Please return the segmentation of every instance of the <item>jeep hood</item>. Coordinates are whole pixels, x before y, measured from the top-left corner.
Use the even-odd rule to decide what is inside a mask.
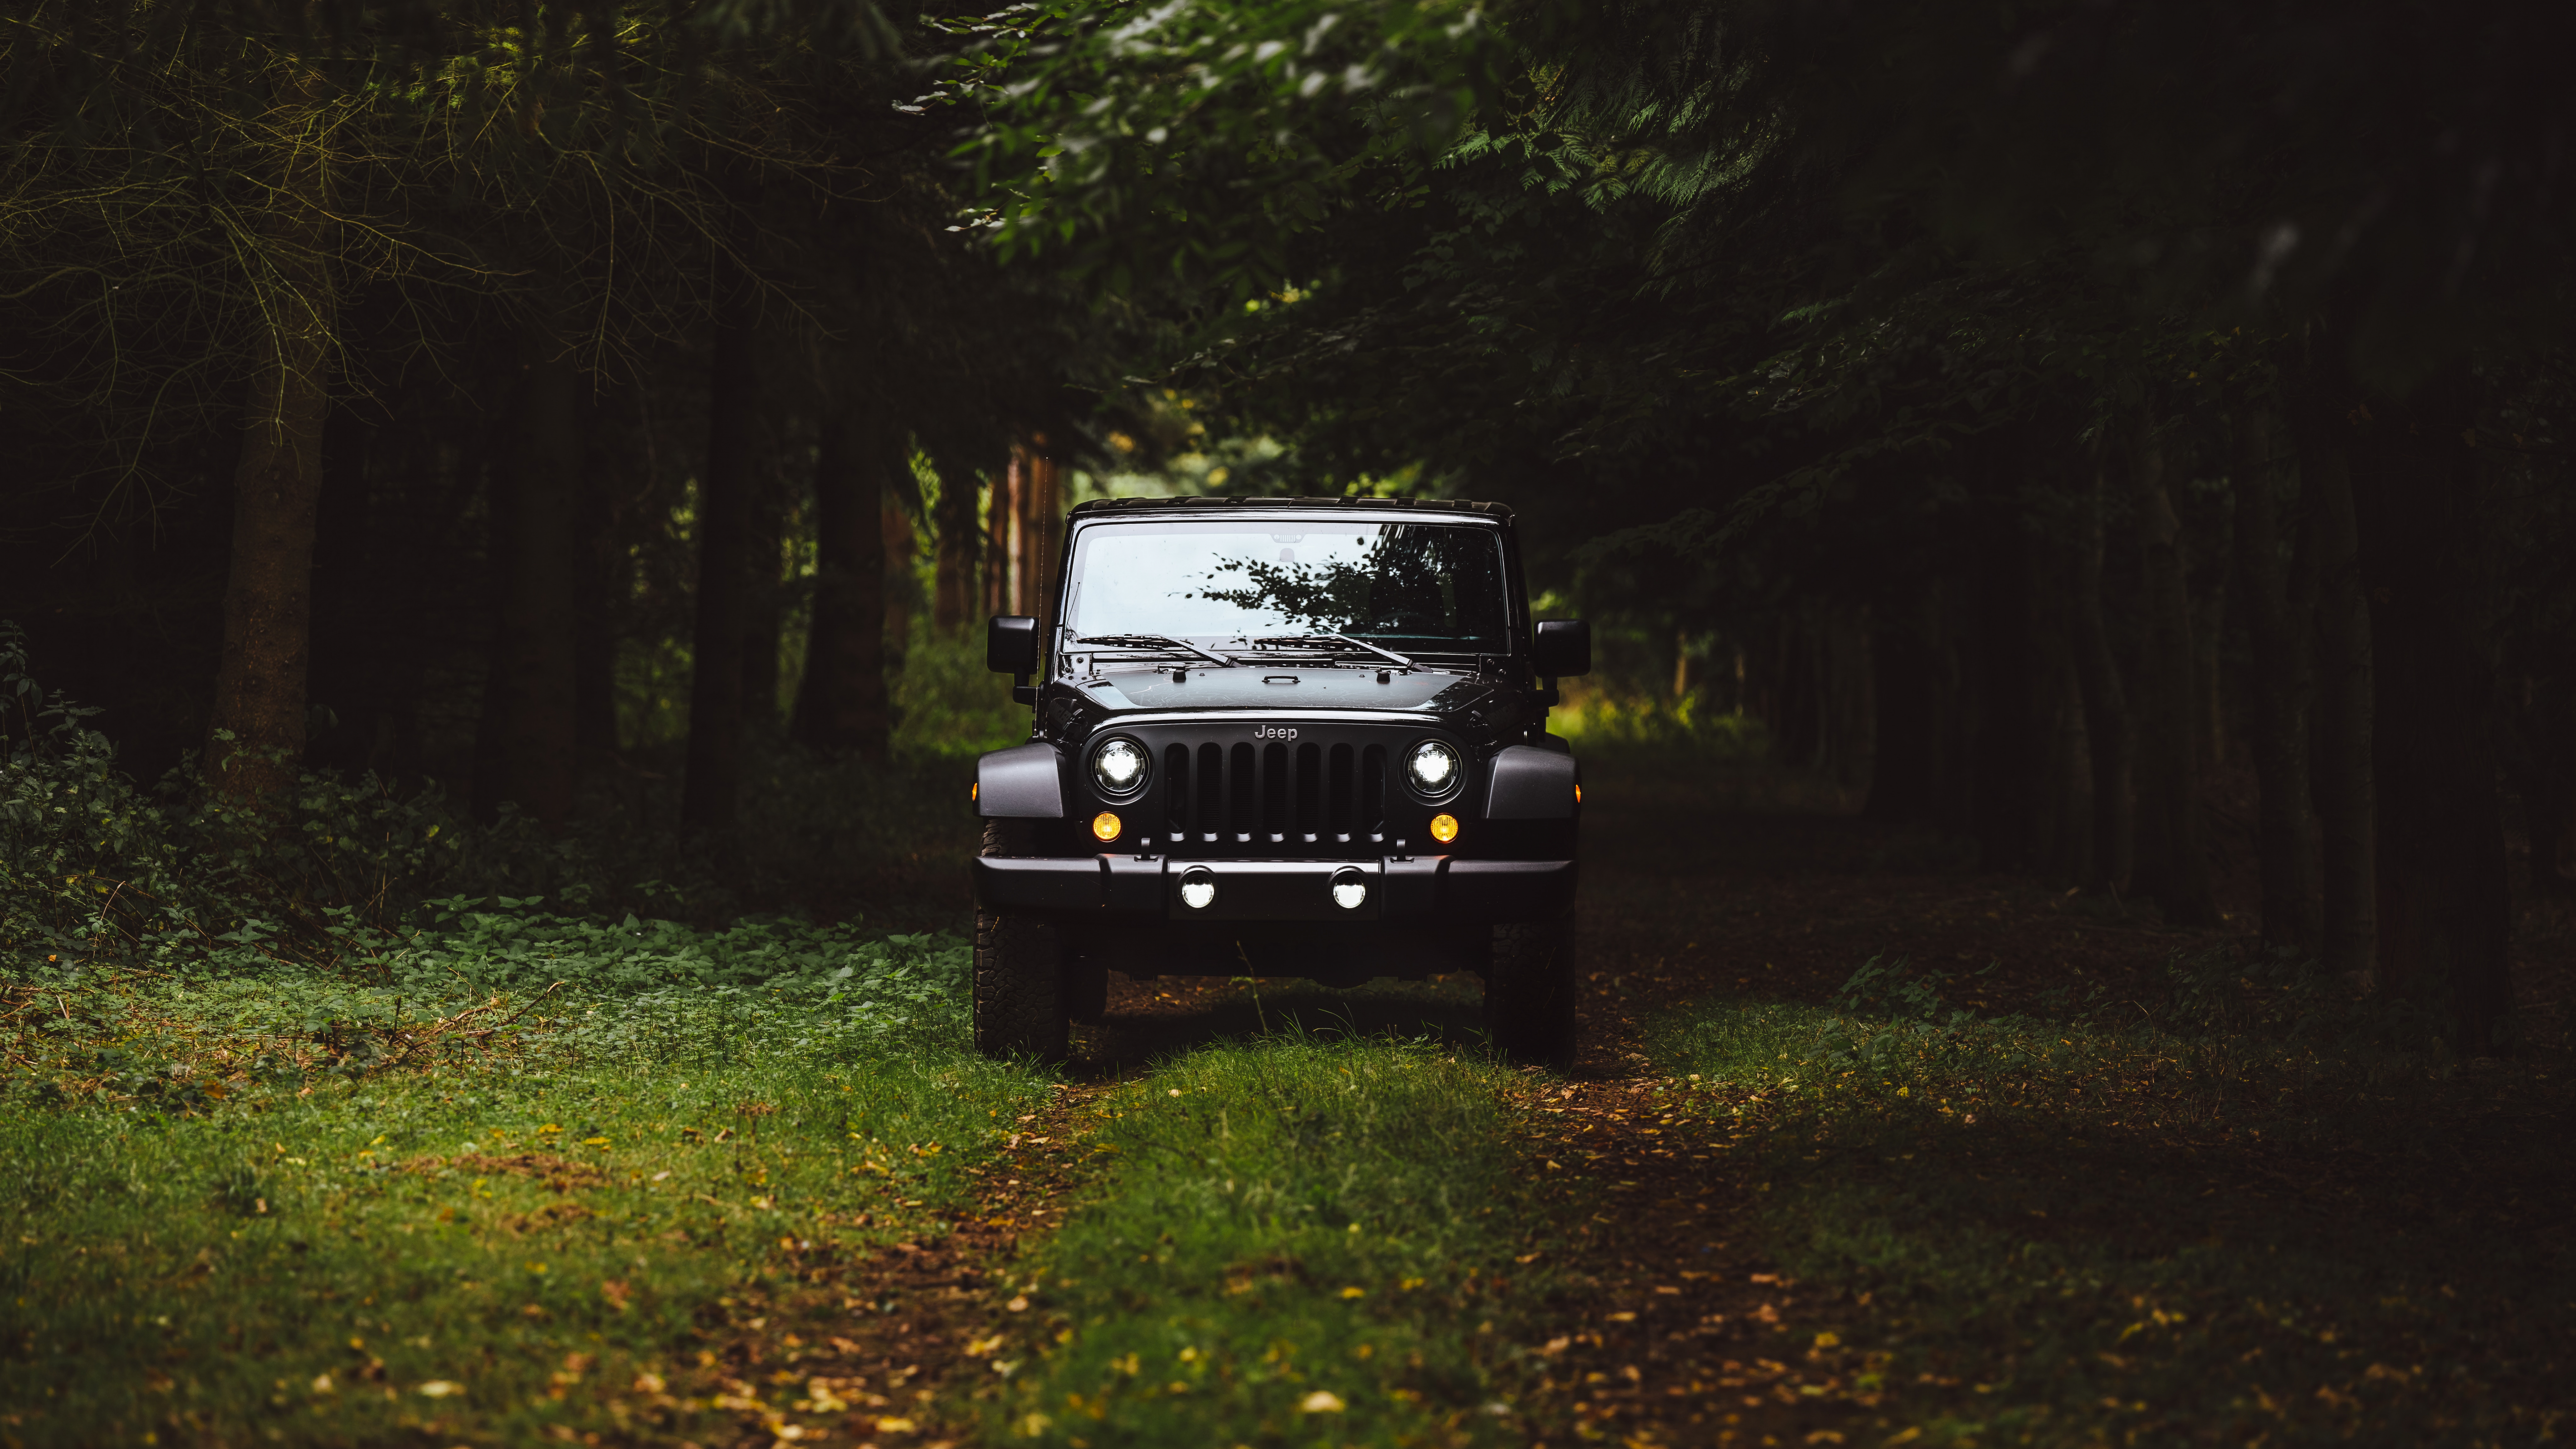
[[[1465,709],[1493,693],[1493,685],[1466,673],[1392,671],[1383,685],[1375,668],[1249,666],[1187,670],[1185,680],[1175,683],[1170,671],[1122,671],[1081,681],[1076,687],[1096,706],[1113,714],[1136,712],[1277,710],[1288,714],[1349,710],[1447,713]]]

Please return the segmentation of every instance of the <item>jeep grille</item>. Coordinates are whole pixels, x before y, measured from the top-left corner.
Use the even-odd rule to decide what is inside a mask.
[[[1164,844],[1175,847],[1247,849],[1256,853],[1340,853],[1352,846],[1384,843],[1388,745],[1342,741],[1250,742],[1237,730],[1231,739],[1170,740],[1161,747],[1159,773]]]

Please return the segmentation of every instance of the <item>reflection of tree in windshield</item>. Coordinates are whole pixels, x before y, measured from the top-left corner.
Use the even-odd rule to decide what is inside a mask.
[[[1396,524],[1385,529],[1362,562],[1282,563],[1237,558],[1216,563],[1214,573],[1241,575],[1243,587],[1204,589],[1202,597],[1233,604],[1248,611],[1279,616],[1294,625],[1360,635],[1462,638],[1500,632],[1502,609],[1497,551],[1481,530]]]

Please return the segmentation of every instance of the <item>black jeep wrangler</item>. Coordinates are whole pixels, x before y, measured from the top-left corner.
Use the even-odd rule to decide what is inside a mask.
[[[985,830],[975,883],[974,1035],[985,1053],[1062,1055],[1069,1021],[1099,1021],[1108,974],[1302,977],[1337,986],[1466,970],[1480,973],[1494,1043],[1522,1059],[1561,1059],[1572,1050],[1575,996],[1570,916],[1577,880],[1580,775],[1566,743],[1545,730],[1557,678],[1589,671],[1588,625],[1530,619],[1511,510],[1498,504],[1352,499],[1197,498],[1085,502],[1070,513],[1053,618],[994,617],[988,631],[989,667],[1018,676],[1014,699],[1035,706],[1031,742],[982,756],[973,793]]]

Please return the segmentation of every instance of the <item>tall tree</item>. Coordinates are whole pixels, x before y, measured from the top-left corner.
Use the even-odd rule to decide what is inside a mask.
[[[935,561],[932,625],[942,637],[954,637],[965,628],[982,602],[978,585],[981,532],[979,523],[980,487],[971,471],[943,463],[938,472],[939,490],[933,513]]]
[[[2259,785],[2258,849],[2262,895],[2262,931],[2267,944],[2309,955],[2321,945],[2319,862],[2309,765],[2309,717],[2317,654],[2312,644],[2318,554],[2308,530],[2281,526],[2295,516],[2287,449],[2273,415],[2262,403],[2249,401],[2235,413],[2232,432],[2239,595],[2251,653],[2248,695],[2252,749]]]
[[[2091,864],[2095,882],[2115,891],[2131,884],[2135,848],[2133,774],[2136,746],[2129,690],[2125,687],[2104,613],[2103,578],[2107,533],[2107,465],[2098,451],[2083,469],[2089,478],[2077,494],[2074,587],[2074,652],[2083,710],[2091,772],[2092,834]]]
[[[252,273],[260,320],[243,406],[245,433],[235,484],[232,560],[224,607],[224,645],[209,728],[207,774],[217,792],[254,807],[270,804],[294,783],[306,738],[312,559],[322,472],[322,441],[330,410],[329,374],[336,319],[330,130],[337,111],[327,101],[328,83],[315,63],[283,54],[275,59],[274,101],[254,123],[267,134],[275,172]]]
[[[2510,888],[2497,789],[2499,705],[2486,635],[2493,567],[2482,462],[2477,449],[2478,383],[2463,365],[2399,398],[2359,399],[2348,414],[2361,580],[2369,604],[2374,658],[2372,769],[2377,812],[2378,976],[2383,990],[2422,1002],[2443,1034],[2465,1051],[2496,1050],[2509,1007]]]
[[[854,377],[846,375],[829,391],[815,473],[817,568],[807,662],[794,716],[794,738],[813,747],[881,761],[888,749],[889,711],[886,681],[886,558],[882,525],[889,472],[902,461],[903,435],[878,390]]]
[[[495,525],[508,535],[497,542],[502,584],[487,706],[496,716],[497,777],[487,788],[478,780],[478,796],[515,802],[549,832],[560,831],[571,814],[576,767],[576,638],[581,612],[575,584],[586,576],[577,549],[585,454],[581,417],[582,380],[565,343],[546,318],[525,326],[519,344],[517,415],[511,449],[496,465],[491,487],[509,495],[492,509]]]
[[[2142,583],[2139,653],[2136,887],[2158,901],[2169,918],[2195,927],[2218,924],[2200,823],[2199,777],[2187,546],[2167,477],[2165,444],[2149,431],[2140,437],[2130,455],[2130,475],[2136,507]]]
[[[696,494],[699,543],[686,768],[682,808],[683,830],[707,835],[731,830],[737,817],[744,721],[742,664],[748,611],[750,548],[757,481],[760,392],[758,382],[760,297],[737,249],[725,263],[711,335],[707,441]],[[748,220],[737,233],[737,247],[747,250]]]
[[[2370,617],[2362,583],[2348,454],[2329,407],[2313,397],[2303,398],[2297,415],[2299,465],[2319,577],[2315,637],[2317,689],[2312,731],[2313,787],[2321,844],[2321,961],[2329,970],[2357,983],[2373,977],[2377,953],[2375,856],[2377,843],[2373,757],[2375,670]]]

